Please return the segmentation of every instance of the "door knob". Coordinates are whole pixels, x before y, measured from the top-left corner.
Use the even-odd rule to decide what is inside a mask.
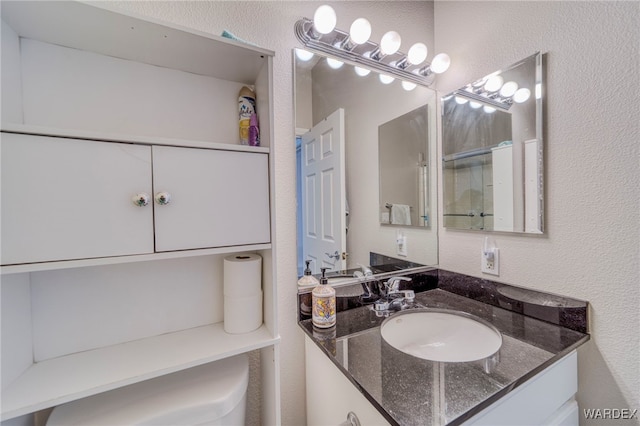
[[[332,258],[336,260],[338,260],[340,257],[340,253],[336,250],[334,254],[331,254],[326,252],[325,255],[331,259]]]
[[[171,196],[170,193],[163,191],[164,192],[160,192],[155,195],[155,202],[159,205],[165,205],[169,204],[171,200]]]
[[[144,207],[148,205],[149,203],[149,195],[145,193],[139,193],[132,196],[132,200],[133,204],[139,207]]]

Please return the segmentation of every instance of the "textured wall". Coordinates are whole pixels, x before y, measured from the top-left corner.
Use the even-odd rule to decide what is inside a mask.
[[[311,1],[253,1],[110,1],[106,3],[111,7],[219,35],[225,28],[245,40],[275,51],[274,69],[275,147],[273,151],[277,164],[275,171],[276,203],[278,299],[279,309],[279,330],[282,339],[281,353],[282,425],[301,425],[305,423],[304,372],[304,352],[303,335],[296,322],[296,279],[295,152],[294,129],[292,48],[300,45],[293,33],[294,23],[302,17],[312,18],[314,10],[322,3]],[[386,31],[394,29],[400,32],[403,38],[403,47],[419,41],[426,42],[428,47],[433,47],[433,10],[431,2],[417,1],[336,1],[327,3],[333,6],[338,16],[338,28],[347,30],[354,19],[363,16],[370,20],[373,28],[372,38],[377,41]]]
[[[638,102],[639,80],[640,2],[468,2],[440,1],[435,3],[436,49],[450,52],[453,67],[438,80],[438,88],[443,94],[538,51],[547,52],[547,98],[545,106],[545,235],[540,237],[494,234],[501,257],[501,274],[498,280],[585,299],[591,303],[592,340],[579,350],[579,403],[582,408],[640,408],[639,271],[639,203],[640,161],[638,148],[640,115]],[[439,235],[440,265],[444,268],[481,277],[479,252],[485,233],[441,229]],[[620,419],[615,424],[626,424]]]

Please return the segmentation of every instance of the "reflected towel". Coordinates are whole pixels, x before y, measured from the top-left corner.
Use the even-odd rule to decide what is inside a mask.
[[[411,221],[410,206],[401,204],[393,204],[391,208],[391,224],[402,225],[411,225]]]

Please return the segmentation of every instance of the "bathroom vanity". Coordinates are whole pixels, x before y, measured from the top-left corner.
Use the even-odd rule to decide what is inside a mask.
[[[277,300],[272,250],[273,232],[273,128],[273,52],[263,48],[110,10],[109,5],[95,6],[79,2],[6,2],[2,6],[2,421],[28,415],[50,407],[255,350],[263,375],[252,385],[262,388],[262,423],[279,424]],[[226,333],[223,326],[223,258],[235,253],[258,253],[262,259],[263,323],[256,331],[239,334]],[[240,146],[238,131],[238,93],[245,84],[256,90],[261,147]]]
[[[373,311],[370,306],[355,306],[337,313],[337,328],[328,332],[314,329],[310,321],[301,316],[300,326],[304,330],[307,367],[307,408],[308,424],[335,424],[346,421],[348,412],[354,412],[362,424],[384,424],[399,425],[422,424],[440,425],[457,424],[516,424],[525,418],[528,424],[577,424],[578,408],[574,396],[577,391],[577,348],[589,339],[586,328],[587,303],[426,267],[426,271],[407,274],[420,284],[414,301],[428,309],[463,312],[471,315],[499,331],[503,340],[498,352],[485,358],[466,362],[442,362],[418,358],[395,348],[380,335],[386,317]],[[306,302],[306,295],[302,292],[299,296],[302,307]],[[336,408],[328,412],[325,403]],[[402,315],[410,309],[392,315]]]

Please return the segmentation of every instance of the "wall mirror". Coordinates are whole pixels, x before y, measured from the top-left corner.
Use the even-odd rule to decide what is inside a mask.
[[[542,234],[543,230],[543,145],[542,132],[543,70],[541,53],[536,53],[503,70],[495,72],[466,85],[442,98],[443,158],[443,225],[447,228]]]
[[[350,270],[369,263],[371,252],[426,265],[437,265],[437,225],[431,215],[421,221],[411,218],[411,226],[389,224],[389,210],[383,205],[390,203],[413,205],[416,215],[428,216],[425,211],[418,208],[421,202],[432,212],[437,211],[437,175],[435,110],[437,99],[435,91],[426,87],[396,80],[382,83],[377,72],[345,63],[336,63],[335,58],[315,54],[303,61],[296,53],[300,49],[294,49],[297,173],[298,225],[298,273],[302,273],[305,260],[311,260],[312,273],[318,273],[321,267],[328,267],[333,271]],[[408,151],[408,140],[419,133],[422,146],[420,153],[416,152],[406,165],[412,167],[411,185],[415,188],[415,202],[380,195],[380,179],[384,179],[391,192],[401,192],[404,188],[390,185],[406,171],[403,165],[386,164],[387,151]],[[423,197],[418,199],[418,172],[423,167]],[[399,255],[397,240],[399,235],[404,237],[406,252]]]
[[[428,115],[428,105],[423,105],[389,121],[379,126],[378,136],[380,223],[384,225],[429,227],[429,184]]]

